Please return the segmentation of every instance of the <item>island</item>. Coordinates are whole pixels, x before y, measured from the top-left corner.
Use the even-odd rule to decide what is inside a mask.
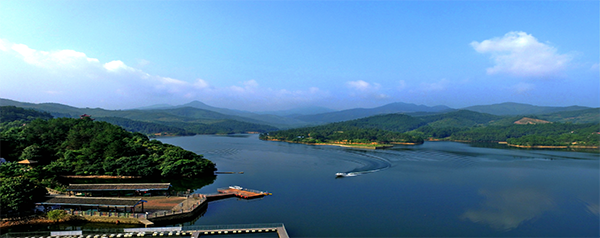
[[[375,128],[362,128],[354,126],[347,126],[341,123],[333,123],[325,125],[312,127],[292,129],[265,133],[260,134],[259,139],[270,141],[280,141],[292,143],[297,143],[313,145],[326,145],[370,149],[383,149],[392,147],[396,144],[413,145],[422,144],[424,141],[422,137],[409,134],[383,130]]]

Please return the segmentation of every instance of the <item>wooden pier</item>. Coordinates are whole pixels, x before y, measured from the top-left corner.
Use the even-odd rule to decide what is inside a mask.
[[[261,197],[268,195],[271,195],[271,193],[249,189],[244,188],[237,186],[231,186],[229,187],[216,189],[220,193],[212,196],[217,197],[215,196],[219,196],[233,195],[241,198],[248,199],[256,198]]]
[[[277,232],[279,238],[290,238],[283,223],[269,223],[267,224],[241,224],[219,225],[205,225],[185,227],[168,227],[146,228],[127,228],[119,232],[102,233],[98,231],[91,232],[78,230],[79,231],[50,231],[28,232],[13,232],[0,235],[1,238],[122,238],[145,237],[180,237],[191,236],[191,238],[198,238],[202,236],[219,235],[253,234],[262,233]]]
[[[211,227],[207,227],[203,229],[189,231],[187,232],[191,232],[191,238],[199,238],[200,236],[207,235],[241,234],[262,233],[273,232],[277,232],[279,238],[290,238],[283,224],[266,224],[264,225],[249,225],[245,228],[244,225],[235,225],[232,227],[219,228],[220,226]]]

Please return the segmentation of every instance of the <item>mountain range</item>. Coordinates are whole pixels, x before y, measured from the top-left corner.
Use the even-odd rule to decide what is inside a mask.
[[[316,107],[256,113],[215,107],[196,101],[176,106],[168,105],[155,105],[149,107],[125,110],[108,110],[100,108],[79,108],[56,103],[29,103],[0,98],[0,106],[14,106],[48,112],[55,117],[78,117],[83,114],[91,115],[95,118],[116,123],[126,123],[130,126],[135,122],[144,123],[143,128],[154,127],[151,125],[160,125],[186,130],[190,133],[219,133],[262,132],[308,126],[359,119],[385,114],[399,113],[419,117],[423,120],[429,121],[428,117],[437,119],[428,123],[441,126],[445,123],[454,125],[469,124],[472,118],[483,118],[479,114],[483,113],[490,116],[485,116],[485,120],[495,114],[493,120],[500,121],[504,118],[523,116],[544,116],[546,120],[578,123],[583,122],[597,122],[598,108],[593,108],[577,106],[563,107],[548,107],[506,102],[499,104],[473,106],[461,109],[473,112],[469,114],[462,111],[459,117],[452,113],[460,110],[444,106],[428,106],[397,102],[373,108],[359,108],[336,111],[329,109]],[[464,115],[470,115],[469,119],[465,119]],[[145,133],[151,133],[145,129]]]

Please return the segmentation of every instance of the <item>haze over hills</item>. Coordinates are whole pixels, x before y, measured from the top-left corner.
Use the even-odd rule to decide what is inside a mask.
[[[471,110],[458,110],[443,106],[428,107],[428,106],[403,103],[393,103],[374,108],[360,108],[316,114],[283,116],[268,114],[261,114],[214,107],[210,106],[198,101],[176,106],[164,105],[147,107],[147,109],[117,110],[107,110],[99,108],[78,108],[56,103],[42,103],[38,104],[14,101],[7,99],[0,99],[0,106],[14,106],[34,109],[51,113],[54,117],[78,117],[83,114],[88,114],[100,119],[129,126],[134,125],[146,128],[168,128],[172,131],[180,131],[173,128],[192,130],[188,133],[200,132],[219,131],[223,132],[228,130],[240,132],[254,130],[244,130],[245,127],[261,131],[293,128],[353,120],[386,114],[405,114],[415,118],[419,118],[420,123],[424,123],[434,127],[462,127],[488,123],[501,124],[509,124],[521,118],[520,116],[536,116],[542,119],[551,121],[580,123],[597,122],[598,109],[577,106],[565,107],[548,107],[514,103],[505,103],[486,106],[482,105],[465,108]],[[312,110],[329,110],[322,108],[312,108],[305,112]],[[161,127],[155,124],[166,125]],[[296,112],[303,110],[299,108]],[[207,129],[211,124],[212,128]]]
[[[589,107],[575,106],[563,107],[559,107],[537,106],[527,104],[508,102],[503,103],[488,105],[480,105],[463,108],[467,110],[491,114],[496,115],[528,115],[545,114],[554,112],[565,111],[574,111],[578,110],[589,109]]]
[[[335,122],[344,121],[367,117],[381,114],[396,113],[426,112],[439,112],[453,110],[446,106],[438,106],[430,107],[422,105],[410,104],[397,102],[370,109],[362,108],[351,109],[334,112],[324,113],[313,115],[306,115],[294,117],[297,119],[308,122],[319,124]]]

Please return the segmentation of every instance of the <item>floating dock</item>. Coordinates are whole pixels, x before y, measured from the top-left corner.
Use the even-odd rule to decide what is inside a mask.
[[[210,196],[215,197],[222,196],[226,196],[230,195],[242,198],[247,199],[257,198],[269,195],[273,195],[272,194],[267,192],[249,189],[240,187],[241,186],[230,186],[226,188],[220,188],[216,190],[220,193],[219,194],[209,195],[206,196],[208,197]]]

